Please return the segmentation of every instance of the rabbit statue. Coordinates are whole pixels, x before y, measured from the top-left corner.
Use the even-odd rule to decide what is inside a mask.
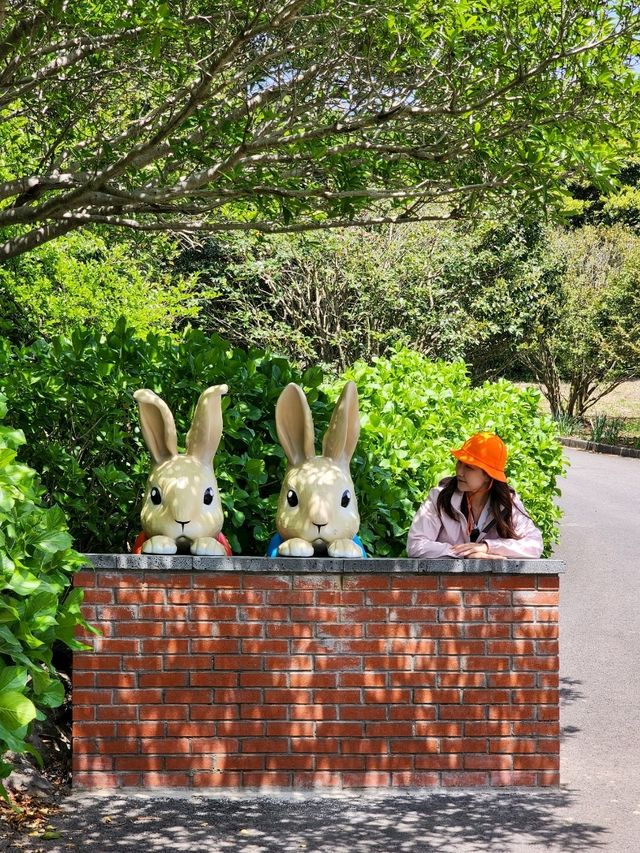
[[[357,388],[353,382],[347,382],[335,407],[323,441],[321,457],[315,455],[314,427],[311,412],[303,390],[293,382],[287,385],[280,395],[276,407],[276,431],[289,463],[280,494],[276,514],[277,533],[268,545],[268,556],[323,556],[350,558],[367,557],[357,534],[360,521],[354,488],[349,469],[350,460],[357,443],[360,431]]]
[[[231,550],[221,531],[224,518],[212,463],[222,435],[222,415],[221,396],[229,391],[227,385],[216,385],[206,389],[199,398],[191,425],[186,438],[186,454],[178,454],[176,428],[172,413],[165,401],[149,389],[139,389],[133,394],[139,408],[142,433],[153,460],[146,488],[141,517],[143,532],[136,542],[138,552],[167,555],[187,551],[196,556],[231,555]]]

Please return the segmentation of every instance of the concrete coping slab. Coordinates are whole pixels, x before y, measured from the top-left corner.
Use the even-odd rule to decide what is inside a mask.
[[[425,560],[406,558],[373,558],[363,559],[303,558],[288,557],[284,558],[250,557],[196,557],[188,555],[114,554],[85,554],[87,566],[101,569],[135,571],[188,572],[192,571],[213,573],[232,572],[275,574],[372,574],[379,573],[428,574],[432,573],[457,574],[534,574],[556,575],[564,573],[566,569],[565,561],[550,559],[500,559],[490,560],[449,558]]]

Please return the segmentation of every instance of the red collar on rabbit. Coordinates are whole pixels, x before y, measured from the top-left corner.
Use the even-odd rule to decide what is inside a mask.
[[[142,531],[136,538],[132,551],[132,554],[142,554],[142,545],[149,537]],[[232,549],[226,537],[220,532],[215,538],[224,548],[227,556],[232,556]]]

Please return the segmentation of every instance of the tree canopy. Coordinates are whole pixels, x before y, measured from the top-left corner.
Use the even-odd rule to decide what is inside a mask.
[[[91,224],[190,234],[235,230],[287,231],[376,222],[456,218],[498,197],[539,207],[551,201],[559,179],[581,172],[596,182],[608,178],[638,131],[638,79],[630,64],[640,20],[632,0],[437,0],[181,0],[3,0],[0,13],[0,259],[18,256],[64,233]]]

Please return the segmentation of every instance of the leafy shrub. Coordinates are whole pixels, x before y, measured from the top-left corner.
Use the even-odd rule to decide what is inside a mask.
[[[218,337],[189,330],[178,343],[152,333],[142,340],[121,323],[106,337],[86,330],[28,348],[0,350],[0,379],[29,438],[28,458],[42,473],[51,498],[65,510],[78,547],[84,551],[123,551],[138,533],[141,497],[150,463],[141,438],[133,390],[149,386],[167,401],[175,415],[179,438],[183,441],[199,394],[208,385],[226,381],[230,393],[223,398],[224,432],[215,465],[226,518],[224,530],[236,553],[261,554],[273,529],[276,501],[286,462],[275,433],[274,414],[277,397],[289,381],[299,382],[307,393],[317,430],[317,446],[345,377],[322,386],[323,375],[316,366],[300,374],[288,361],[256,349],[235,349]],[[562,469],[561,451],[549,421],[538,414],[538,395],[534,390],[521,391],[505,381],[472,388],[463,364],[432,363],[408,349],[397,349],[390,358],[376,359],[371,367],[359,362],[345,376],[355,380],[361,397],[362,437],[352,465],[361,509],[363,538],[370,553],[382,556],[402,553],[410,520],[430,487],[453,468],[449,450],[477,429],[494,429],[504,437],[511,453],[509,473],[550,546],[560,512],[554,507],[555,479]]]
[[[556,478],[563,472],[562,449],[556,440],[553,422],[539,414],[539,393],[533,389],[522,390],[503,380],[472,388],[465,366],[460,363],[430,362],[415,352],[404,348],[396,350],[389,359],[375,359],[373,364],[358,363],[344,375],[354,380],[359,388],[362,429],[357,457],[352,466],[362,517],[361,537],[366,546],[377,554],[397,554],[415,512],[431,488],[443,477],[454,473],[454,462],[449,449],[460,446],[473,432],[484,430],[496,431],[506,443],[509,453],[507,472],[510,484],[519,492],[532,518],[542,531],[547,555],[556,538],[560,513],[552,498],[557,493]],[[335,397],[339,382],[332,390]]]
[[[38,753],[26,740],[33,719],[44,719],[43,709],[57,707],[64,700],[64,688],[52,663],[52,651],[55,640],[61,641],[71,648],[84,648],[72,636],[77,625],[86,625],[80,614],[81,590],[68,591],[71,575],[83,563],[82,556],[71,550],[71,538],[67,532],[62,511],[58,508],[44,509],[41,501],[42,495],[31,469],[16,461],[16,449],[25,442],[23,432],[0,425],[0,779],[6,778],[13,768],[1,758],[7,751],[28,752],[39,758]],[[0,394],[0,422],[6,414],[5,398]],[[5,795],[5,790],[0,782],[0,794]]]

